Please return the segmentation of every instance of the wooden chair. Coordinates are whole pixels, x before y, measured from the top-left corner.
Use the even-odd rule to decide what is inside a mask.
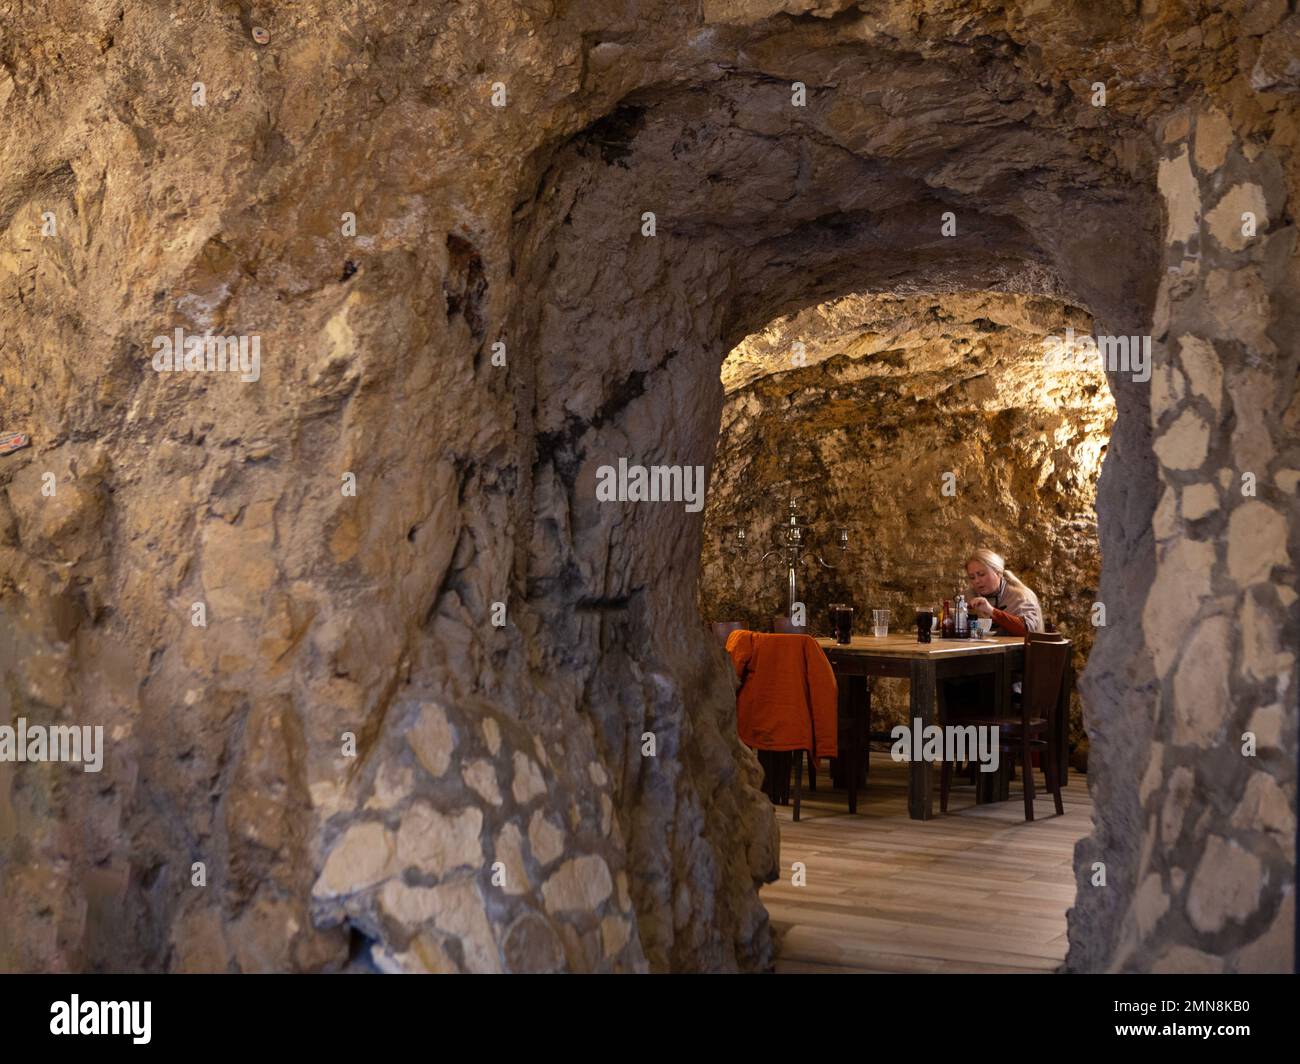
[[[1049,792],[1053,797],[1057,815],[1063,815],[1064,809],[1060,791],[1059,750],[1054,740],[1062,686],[1071,651],[1069,640],[1033,639],[1026,638],[1023,690],[1018,718],[976,717],[963,718],[961,724],[997,728],[1000,752],[1014,763],[1017,752],[1021,759],[1026,821],[1033,821],[1035,790],[1033,767],[1033,753],[1040,753]],[[940,787],[940,809],[946,813],[952,769],[951,763],[946,760],[942,764]]]
[[[774,804],[791,805],[790,775],[793,766],[795,780],[792,817],[795,822],[800,821],[804,760],[807,756],[810,773],[811,790],[815,792],[815,771],[816,761],[808,750],[786,751],[773,751],[758,749],[756,753],[764,774],[762,789]]]
[[[794,818],[797,822],[799,818],[799,799],[801,792],[801,783],[804,753],[808,753],[809,778],[810,790],[815,793],[817,789],[817,777],[816,760],[807,751],[799,752],[795,763],[796,781],[797,779]],[[772,621],[772,631],[777,634],[811,634],[807,626],[795,626],[788,615],[775,615]],[[787,758],[784,763],[784,788],[786,799],[778,804],[788,804],[788,786],[789,764]]]
[[[764,774],[762,789],[775,804],[789,805],[791,797],[790,779],[792,767],[795,778],[793,820],[799,822],[800,814],[804,762],[806,757],[809,771],[809,790],[816,793],[816,771],[817,761],[808,750],[788,751],[772,751],[757,749],[756,753]]]
[[[1064,637],[1056,628],[1055,624],[1050,620],[1044,620],[1045,632],[1027,632],[1024,638],[1028,642],[1046,642],[1053,643],[1062,641]],[[1011,694],[1011,707],[1014,713],[1019,711],[1021,700],[1020,694],[1014,691]],[[940,685],[939,697],[941,721],[945,719],[945,710],[943,704],[943,686]],[[973,762],[969,764],[970,781],[975,784],[977,767]],[[1062,712],[1068,712],[1068,693],[1064,693]],[[1032,761],[1037,766],[1039,759],[1036,752]],[[1013,769],[1009,774],[1011,781],[1016,777]],[[1058,722],[1058,726],[1063,727],[1063,722]],[[1064,766],[1060,767],[1064,777]],[[962,723],[970,723],[963,718]]]
[[[811,790],[816,790],[816,760],[810,749],[768,749],[756,745],[755,751],[764,772],[762,789],[775,804],[790,805],[790,769],[794,768],[795,781],[793,818],[796,822],[800,820],[804,761],[805,754],[809,762]],[[790,631],[775,634],[786,636],[793,635],[811,638],[805,629],[792,627]],[[807,674],[804,674],[804,684],[809,700],[813,698]],[[829,677],[831,673],[829,664],[825,662],[825,654],[819,650],[819,654]],[[813,744],[817,747],[816,725],[813,721]],[[752,674],[757,676],[770,675],[770,665],[767,670]]]
[[[1068,781],[1068,721],[1070,690],[1073,686],[1073,668],[1071,660],[1067,665],[1062,681],[1061,691],[1058,703],[1058,715],[1054,722],[1053,737],[1058,759],[1057,769],[1061,786],[1065,786]],[[1030,632],[1026,634],[1026,642],[1059,642],[1065,639],[1051,620],[1045,620],[1045,632],[1038,633]],[[1012,697],[1012,709],[1018,709],[1021,696],[1013,692]],[[1039,757],[1035,752],[1033,764],[1038,765]]]
[[[764,774],[762,790],[774,804],[788,805],[790,800],[790,775],[792,764],[792,753],[788,751],[771,751],[760,748],[755,751]],[[802,750],[798,753],[802,759]]]

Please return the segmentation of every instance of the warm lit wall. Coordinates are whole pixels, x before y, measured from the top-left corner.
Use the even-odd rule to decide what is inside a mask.
[[[819,528],[824,558],[838,567],[833,573],[814,565],[799,571],[801,593],[814,631],[825,635],[827,603],[840,600],[856,606],[858,634],[866,633],[871,608],[889,608],[894,628],[910,626],[915,609],[968,590],[962,577],[964,557],[976,546],[991,546],[1040,597],[1045,615],[1076,641],[1076,666],[1081,670],[1092,642],[1100,556],[1094,509],[1096,482],[1115,410],[1105,378],[1096,367],[1053,367],[1045,356],[1048,335],[1087,334],[1091,322],[1080,310],[1050,299],[1005,293],[963,293],[931,296],[853,296],[780,320],[738,346],[724,365],[723,381],[741,385],[728,394],[707,508],[700,613],[710,620],[740,619],[768,631],[773,614],[786,610],[784,563],[757,561],[792,494]],[[875,684],[873,728],[879,730],[906,716],[906,682],[885,680]],[[827,539],[841,522],[850,529],[851,548],[845,557]],[[753,545],[745,558],[731,550],[735,528],[744,526]],[[1073,742],[1086,746],[1077,694],[1071,718]],[[791,368],[792,356],[805,359],[805,368]]]

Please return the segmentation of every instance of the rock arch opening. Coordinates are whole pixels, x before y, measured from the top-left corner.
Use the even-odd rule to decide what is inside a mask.
[[[634,886],[652,964],[674,966],[721,959],[749,966],[769,956],[754,884],[775,873],[772,815],[754,796],[753,766],[735,742],[730,684],[713,651],[699,643],[697,602],[703,522],[681,506],[599,502],[594,487],[601,468],[627,463],[712,467],[723,398],[718,372],[728,351],[775,318],[855,293],[1002,292],[1088,307],[1100,332],[1141,333],[1155,291],[1158,214],[1151,185],[1111,166],[1099,168],[1078,145],[1045,132],[1027,140],[1022,122],[1006,122],[991,108],[980,159],[956,172],[942,161],[945,135],[970,147],[970,127],[921,112],[889,116],[884,82],[901,70],[872,71],[843,58],[837,72],[842,88],[805,114],[790,110],[789,85],[755,73],[734,72],[705,84],[641,89],[546,159],[534,197],[516,214],[515,278],[537,295],[536,314],[517,323],[537,361],[528,401],[515,409],[540,439],[532,468],[535,548],[525,560],[531,605],[557,626],[593,681],[590,689],[618,709],[583,708],[598,717],[603,746],[632,771],[616,781],[619,814],[634,865],[660,867],[665,879]],[[1155,505],[1144,394],[1116,378],[1116,445],[1124,457],[1110,490]],[[654,720],[680,743],[686,767],[654,805],[644,791],[660,787],[623,754]],[[664,866],[662,835],[686,816],[697,836],[691,859]],[[1141,570],[1142,539],[1129,528],[1107,561]],[[879,77],[878,104],[847,118],[838,108],[848,82],[868,101]],[[713,941],[690,941],[697,925],[682,914],[697,904],[709,907]],[[1111,644],[1111,669],[1126,669],[1123,636]],[[957,238],[943,233],[947,215],[956,216]],[[1123,595],[1139,601],[1143,589],[1130,581]],[[1116,526],[1141,513],[1137,502]]]
[[[958,292],[899,295],[852,295],[776,320],[732,349],[721,371],[726,396],[702,543],[701,614],[708,621],[737,619],[762,630],[787,609],[782,570],[759,564],[790,497],[820,528],[817,552],[835,568],[811,564],[799,571],[800,598],[818,635],[831,602],[857,603],[859,635],[867,630],[866,609],[890,609],[894,631],[907,629],[915,608],[931,606],[965,586],[960,574],[967,551],[990,544],[1039,595],[1046,616],[1075,642],[1075,669],[1082,673],[1093,639],[1100,566],[1095,490],[1116,412],[1105,374],[1099,366],[1056,356],[1071,335],[1090,336],[1094,324],[1083,310],[1049,297],[1011,292]],[[880,680],[872,694],[874,730],[884,732],[907,718],[904,681]],[[1088,742],[1077,691],[1071,705],[1069,730],[1076,766],[1084,762]],[[841,526],[849,532],[850,550],[836,551],[833,534]],[[754,549],[740,550],[735,541],[741,528]]]

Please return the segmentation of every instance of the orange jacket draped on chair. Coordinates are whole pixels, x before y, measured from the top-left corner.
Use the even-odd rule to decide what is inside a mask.
[[[737,698],[738,729],[741,740],[751,748],[774,751],[810,750],[814,758],[837,757],[837,685],[832,667],[818,643],[808,635],[770,634],[741,630],[732,632],[725,644],[741,683]]]

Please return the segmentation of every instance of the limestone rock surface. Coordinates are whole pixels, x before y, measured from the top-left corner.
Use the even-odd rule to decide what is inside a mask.
[[[728,351],[778,318],[854,293],[1013,292],[1068,300],[1108,333],[1203,337],[1223,364],[1222,415],[1196,394],[1153,413],[1149,386],[1111,379],[1117,418],[1098,490],[1102,601],[1114,607],[1091,655],[1084,693],[1099,821],[1077,856],[1082,890],[1071,919],[1074,968],[1139,967],[1225,952],[1189,930],[1184,896],[1142,933],[1129,909],[1149,871],[1176,895],[1136,791],[1158,731],[1171,742],[1177,645],[1157,672],[1143,632],[1144,603],[1181,546],[1209,547],[1215,569],[1196,611],[1237,612],[1247,570],[1256,611],[1295,645],[1296,500],[1279,487],[1299,466],[1295,393],[1297,121],[1291,13],[1245,3],[716,0],[612,4],[178,0],[0,0],[0,430],[30,433],[31,447],[0,457],[0,719],[102,725],[109,742],[100,774],[61,764],[0,764],[0,967],[9,970],[639,970],[767,968],[774,944],[756,889],[777,870],[778,836],[753,757],[738,744],[727,666],[697,623],[702,513],[595,499],[597,469],[620,458],[711,465],[725,396],[718,372]],[[1167,856],[1190,874],[1207,928],[1227,919],[1253,942],[1227,964],[1276,967],[1288,940],[1286,855],[1270,832],[1242,836],[1227,805],[1188,812],[1200,833]],[[1200,756],[1220,783],[1260,768],[1295,799],[1295,674],[1245,681],[1234,668],[1230,733],[1257,713],[1281,744],[1248,767],[1234,751],[1171,750],[1162,773]],[[258,342],[258,372],[155,371],[153,358],[174,332]],[[1224,511],[1190,524],[1177,514],[1178,493],[1193,480],[1239,486],[1248,472],[1287,535]],[[1268,215],[1242,251],[1189,227],[1236,184],[1258,186]],[[1210,834],[1251,850],[1263,884],[1217,884],[1195,869]],[[1189,407],[1207,424],[1202,469],[1160,465],[1152,446]],[[403,869],[386,847],[417,820],[455,825],[455,845],[410,849]],[[1226,565],[1215,549],[1228,532],[1271,555]],[[1110,861],[1110,892],[1087,891],[1086,868]]]

